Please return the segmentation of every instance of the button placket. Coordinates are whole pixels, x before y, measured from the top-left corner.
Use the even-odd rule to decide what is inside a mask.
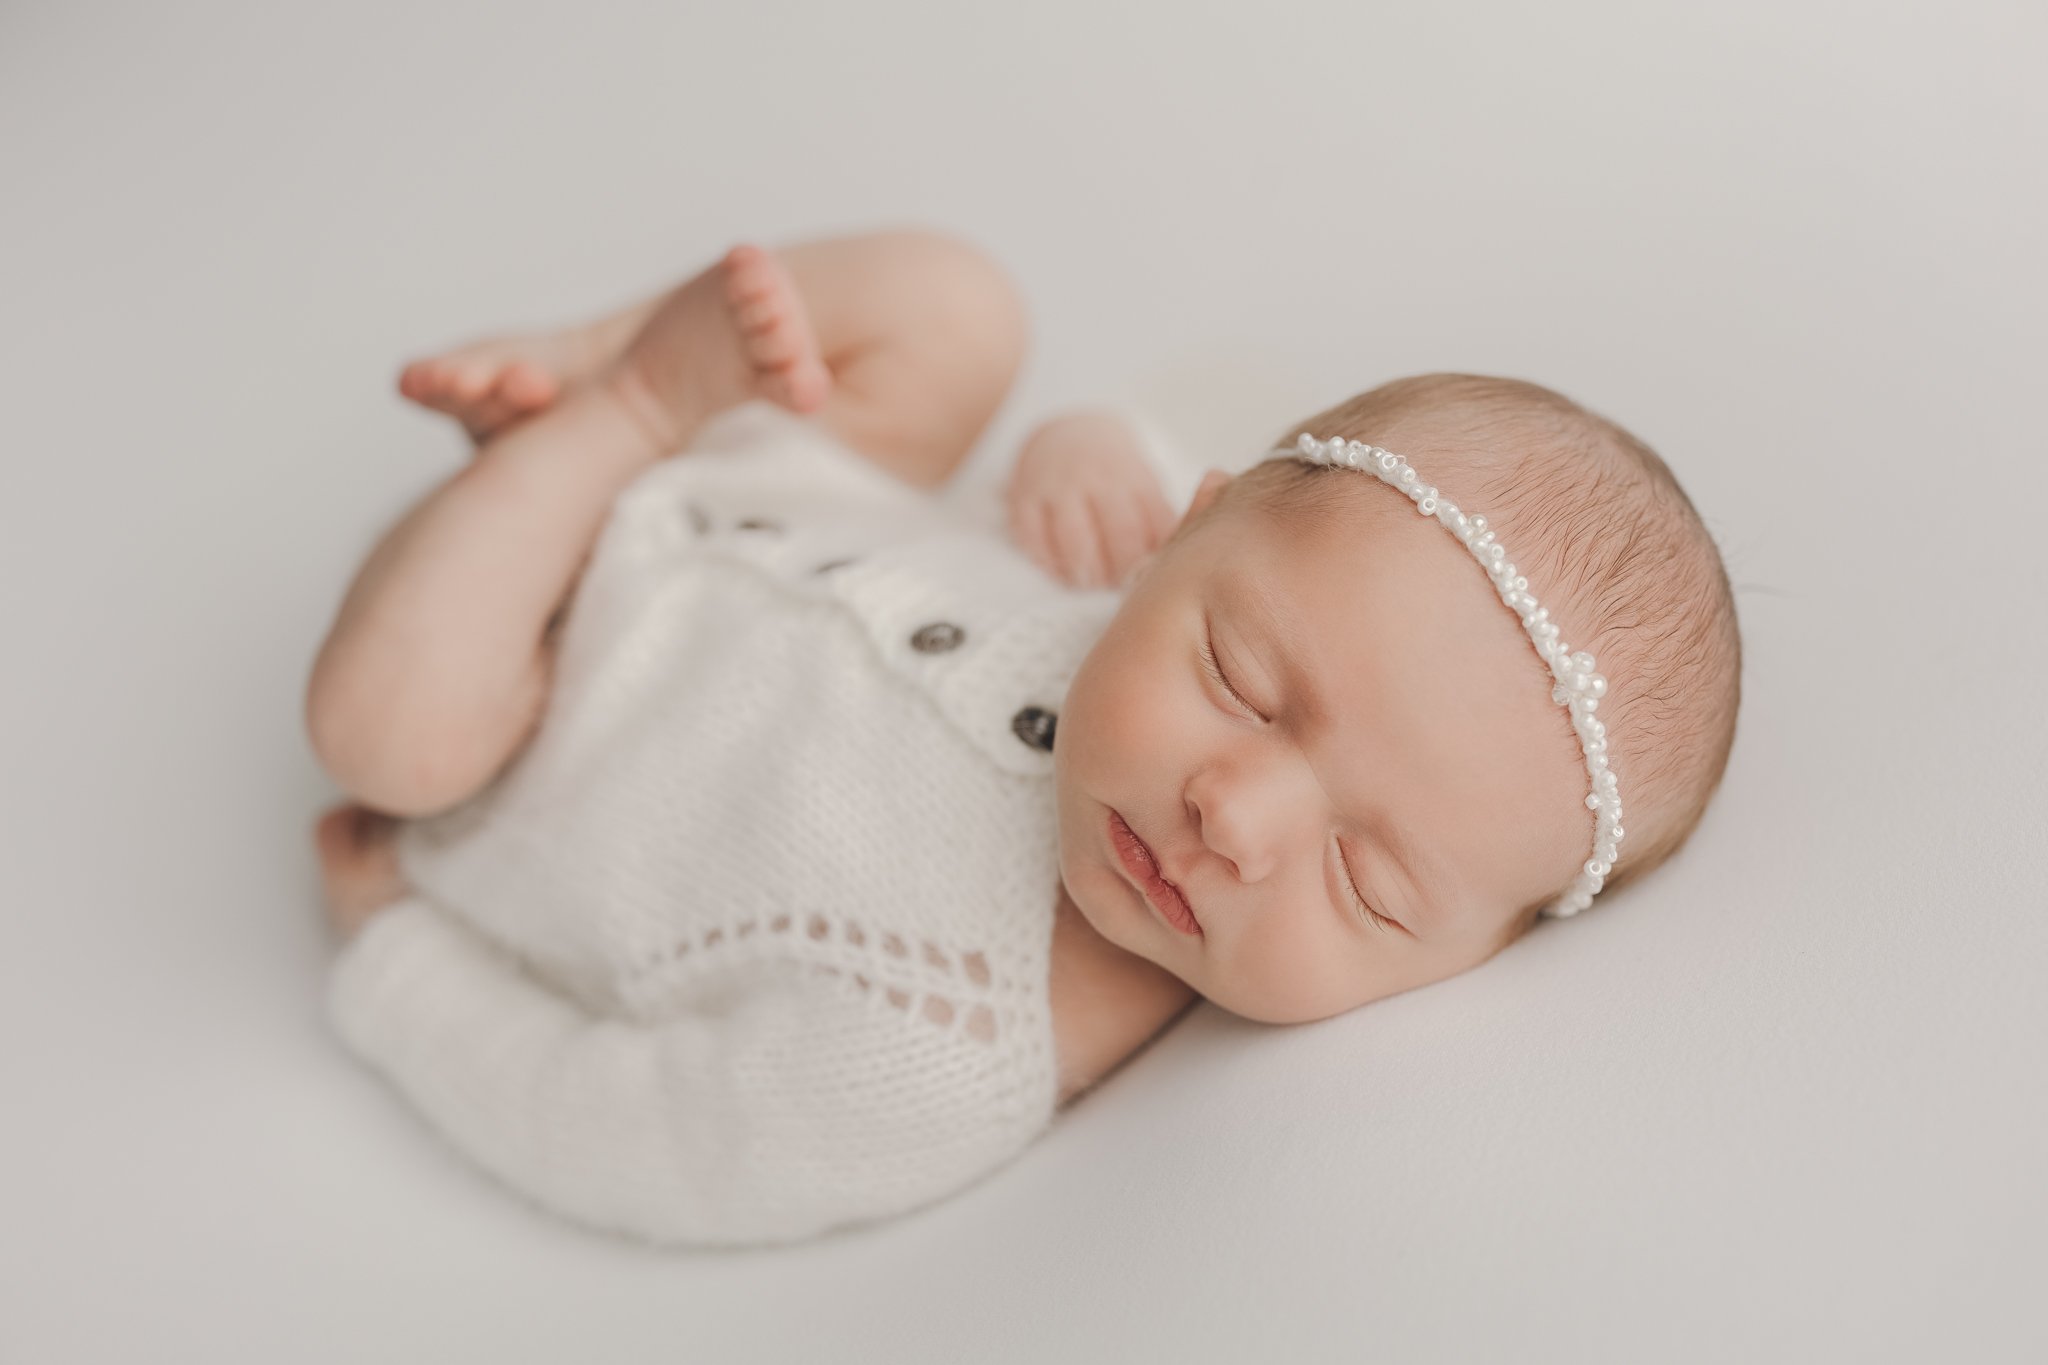
[[[1046,752],[1053,751],[1058,713],[1033,704],[1016,712],[1011,721],[1011,729],[1021,741],[1031,748]]]
[[[910,644],[916,651],[927,654],[945,652],[958,648],[967,636],[964,628],[948,621],[938,621],[921,626],[910,636]]]

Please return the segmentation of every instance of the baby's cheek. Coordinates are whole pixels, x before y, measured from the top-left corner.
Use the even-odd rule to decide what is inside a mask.
[[[1136,761],[1185,751],[1196,727],[1185,698],[1175,695],[1174,687],[1160,678],[1158,667],[1117,666],[1105,674],[1099,702],[1104,723]]]
[[[1273,913],[1260,916],[1255,924],[1247,917],[1242,931],[1230,942],[1223,989],[1240,1000],[1237,1012],[1270,1023],[1303,1023],[1331,1017],[1398,990],[1401,965],[1392,953],[1362,952],[1356,942],[1347,941],[1332,918],[1336,912],[1319,902],[1304,902],[1297,914]]]

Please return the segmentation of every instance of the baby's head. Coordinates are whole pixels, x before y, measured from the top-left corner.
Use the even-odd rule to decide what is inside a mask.
[[[1063,885],[1077,908],[1108,941],[1158,964],[1234,1014],[1274,1024],[1315,1020],[1476,967],[1529,929],[1594,855],[1586,757],[1548,666],[1469,549],[1404,494],[1365,472],[1281,458],[1235,476],[1209,470],[1173,536],[1148,560],[1068,689],[1055,748]],[[1391,382],[1290,427],[1275,441],[1354,439],[1395,452],[1468,515],[1483,515],[1572,650],[1593,653],[1609,687],[1598,708],[1625,813],[1623,841],[1603,895],[1651,870],[1686,841],[1720,780],[1732,742],[1739,697],[1740,644],[1731,589],[1713,540],[1664,462],[1623,429],[1550,390],[1517,380],[1438,373]],[[1149,905],[1118,858],[1117,817],[1141,838],[1199,921],[1199,934],[1173,927]]]

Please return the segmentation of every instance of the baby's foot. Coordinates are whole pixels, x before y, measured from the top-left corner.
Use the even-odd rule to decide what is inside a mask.
[[[616,354],[604,354],[595,325],[550,333],[520,334],[477,342],[407,364],[399,377],[398,388],[405,397],[456,418],[479,444],[504,427],[552,404],[564,390],[582,381]]]
[[[399,867],[392,840],[397,828],[396,818],[351,803],[327,810],[316,826],[315,841],[321,864],[328,917],[339,934],[346,940],[375,912],[406,894],[410,889]]]
[[[779,261],[759,245],[743,244],[733,247],[722,260],[665,296],[604,378],[665,454],[684,448],[702,423],[718,412],[753,398],[765,398],[799,413],[813,412],[827,400],[833,382],[795,284]]]

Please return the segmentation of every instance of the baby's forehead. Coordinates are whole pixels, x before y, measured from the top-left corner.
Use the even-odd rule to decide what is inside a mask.
[[[1417,515],[1408,499],[1390,489],[1379,489],[1381,496],[1366,496],[1341,487],[1320,489],[1321,496],[1308,501],[1297,496],[1279,504],[1243,508],[1242,537],[1256,548],[1257,559],[1271,570],[1284,569],[1310,575],[1339,578],[1362,585],[1384,581],[1388,576],[1426,570],[1441,574],[1457,567],[1456,557],[1443,551],[1464,548],[1429,518]],[[1484,587],[1484,574],[1473,564],[1475,584]],[[1369,477],[1351,473],[1347,477],[1361,481]]]
[[[1550,672],[1512,609],[1466,545],[1391,489],[1391,509],[1339,498],[1326,510],[1251,518],[1240,543],[1222,547],[1220,592],[1249,627],[1270,639],[1337,726],[1371,729],[1385,726],[1390,702],[1458,711],[1481,705],[1569,739],[1569,726],[1550,713]],[[1459,732],[1473,736],[1492,727],[1466,725]]]

